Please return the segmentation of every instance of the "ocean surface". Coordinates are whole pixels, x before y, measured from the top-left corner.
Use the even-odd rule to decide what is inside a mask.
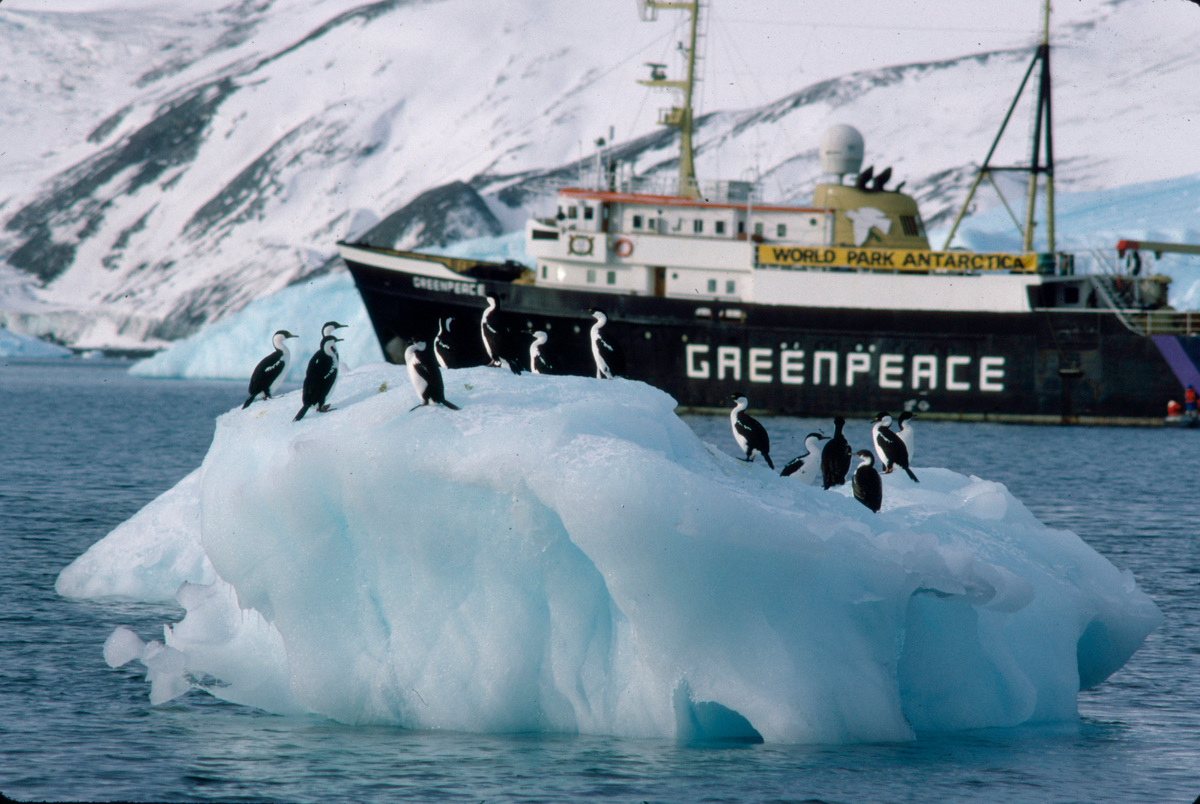
[[[663,741],[551,735],[488,736],[346,726],[318,718],[287,718],[229,704],[196,691],[165,706],[151,707],[140,664],[110,669],[102,658],[102,644],[116,625],[128,625],[147,639],[183,612],[172,607],[71,602],[54,593],[56,575],[75,557],[200,464],[212,437],[215,417],[245,400],[245,383],[133,379],[122,361],[0,361],[0,793],[17,800],[122,801],[353,801],[878,802],[1192,802],[1200,791],[1200,431],[1159,428],[1073,428],[918,421],[918,466],[938,465],[1002,482],[1046,524],[1072,530],[1119,567],[1130,569],[1167,619],[1124,668],[1095,690],[1079,694],[1079,720],[1021,728],[924,735],[910,743],[869,745],[698,747]],[[798,453],[805,433],[830,423],[780,417],[767,420],[777,465]],[[734,453],[727,416],[686,418],[705,439]],[[865,442],[868,423],[852,420],[846,428],[852,443]]]

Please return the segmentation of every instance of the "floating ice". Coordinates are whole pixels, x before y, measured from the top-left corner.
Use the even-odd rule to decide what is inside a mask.
[[[338,346],[343,365],[352,366],[383,360],[379,344],[352,279],[347,272],[337,272],[294,285],[256,301],[229,317],[205,326],[195,334],[132,366],[130,372],[136,376],[199,379],[249,379],[257,363],[271,351],[271,335],[279,329],[288,329],[299,337],[288,342],[292,356],[286,380],[302,382],[309,357],[319,348],[322,324],[333,319],[348,326],[337,333],[345,341]]]
[[[71,350],[66,348],[37,338],[14,333],[4,328],[0,328],[0,357],[7,357],[37,359],[68,357],[72,355]]]
[[[159,599],[168,567],[178,567],[183,621],[166,627],[162,647],[140,646],[118,631],[105,653],[147,664],[154,702],[191,688],[272,711],[316,713],[345,722],[488,732],[544,731],[708,739],[826,742],[909,739],[915,731],[976,728],[1075,718],[1077,690],[1100,682],[1121,666],[1162,618],[1154,604],[1120,571],[1071,533],[1044,527],[1000,484],[933,467],[919,467],[919,486],[898,474],[884,476],[884,509],[876,515],[852,499],[848,487],[827,491],[797,483],[703,443],[676,415],[669,396],[639,382],[512,374],[484,368],[446,372],[447,397],[463,409],[419,408],[403,368],[379,363],[345,373],[333,395],[334,410],[295,422],[297,392],[223,415],[202,468],[63,571],[58,589],[69,596],[121,593]],[[179,556],[200,543],[213,574],[191,562],[150,559],[169,540]]]
[[[200,543],[199,507],[195,504],[199,496],[201,471],[197,469],[90,548],[59,575],[55,591],[67,597],[93,599],[121,598],[149,602],[172,602],[182,582],[210,584],[217,579]]]
[[[349,273],[340,271],[291,286],[254,302],[235,314],[201,328],[198,332],[135,364],[129,371],[136,376],[199,379],[248,379],[258,361],[270,351],[270,337],[278,329],[289,329],[300,337],[289,343],[293,358],[286,378],[296,382],[302,381],[307,360],[319,346],[321,324],[330,319],[349,325],[337,334],[345,340],[338,347],[343,366],[355,366],[382,360],[382,352],[360,296]],[[524,229],[507,235],[461,241],[440,250],[444,255],[476,260],[529,262],[524,250]]]

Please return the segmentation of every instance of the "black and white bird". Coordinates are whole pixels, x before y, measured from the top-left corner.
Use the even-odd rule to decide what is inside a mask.
[[[436,359],[442,369],[458,368],[458,360],[453,346],[451,332],[452,316],[439,320],[439,326],[437,335],[434,340],[433,349]]]
[[[873,175],[873,166],[868,166],[863,172],[859,174],[856,180],[855,185],[857,189],[867,191]]]
[[[298,337],[286,330],[278,330],[272,337],[273,352],[261,360],[254,369],[249,384],[249,395],[242,408],[247,408],[260,393],[264,399],[269,399],[285,375],[290,358],[290,351],[286,344],[286,339]]]
[[[736,442],[745,455],[744,461],[752,462],[755,454],[761,454],[769,467],[773,470],[774,466],[769,455],[770,447],[768,434],[764,427],[756,420],[745,412],[748,405],[748,400],[744,395],[735,393],[730,397],[736,404],[730,415],[733,435]]]
[[[869,450],[861,449],[855,453],[861,460],[852,477],[852,488],[855,499],[876,513],[880,510],[882,502],[882,483],[879,473],[874,467],[874,456]]]
[[[915,458],[915,432],[912,424],[910,420],[914,418],[914,414],[910,411],[904,411],[899,414],[897,421],[898,427],[897,434],[904,443],[908,451],[908,456],[910,462]]]
[[[794,474],[801,483],[814,484],[821,477],[820,466],[820,442],[829,438],[817,432],[806,435],[804,442],[806,453],[787,462],[780,473],[783,478]]]
[[[548,355],[545,347],[548,341],[548,334],[544,331],[539,330],[532,333],[533,340],[530,346],[530,371],[534,374],[549,374],[553,372],[553,368],[548,359]]]
[[[888,181],[892,178],[892,167],[887,167],[878,175],[873,179],[871,187],[872,191],[879,192],[884,190]]]
[[[327,412],[330,408],[326,401],[337,380],[339,361],[336,343],[342,340],[333,335],[323,336],[319,350],[310,358],[302,388],[302,406],[293,420],[298,421],[304,417],[310,407],[316,407],[319,412]]]
[[[914,482],[920,482],[909,467],[909,458],[908,451],[903,441],[890,428],[892,421],[890,415],[885,412],[881,412],[873,419],[872,440],[877,454],[883,467],[883,474],[891,473],[895,466],[902,467]]]
[[[424,354],[426,345],[423,341],[410,344],[405,350],[405,361],[409,378],[421,402],[410,410],[433,403],[440,404],[452,410],[459,410],[458,406],[445,399],[444,383],[439,365]]]
[[[828,489],[835,485],[843,485],[850,467],[852,451],[848,442],[843,433],[845,419],[838,415],[835,419],[835,433],[823,447],[821,457],[821,470],[823,481],[823,488]]]
[[[623,360],[619,348],[603,336],[603,327],[609,322],[606,314],[600,309],[593,308],[589,310],[596,321],[590,329],[591,349],[596,368],[596,376],[601,379],[605,378],[610,379],[623,373],[624,369]]]
[[[488,366],[499,366],[502,346],[502,338],[500,328],[494,318],[499,302],[495,296],[487,295],[487,306],[482,315],[480,324],[483,343],[488,360]]]

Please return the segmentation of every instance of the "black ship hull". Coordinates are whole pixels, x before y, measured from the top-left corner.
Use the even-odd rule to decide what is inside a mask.
[[[609,319],[604,336],[624,351],[624,376],[650,383],[672,395],[684,409],[727,408],[731,392],[745,392],[753,408],[786,414],[869,416],[880,410],[914,410],[930,417],[1085,423],[1161,423],[1168,399],[1180,396],[1180,385],[1153,338],[1129,330],[1112,311],[1052,310],[1023,313],[931,312],[790,307],[551,289],[509,279],[465,276],[461,279],[442,279],[346,259],[387,359],[401,364],[407,342],[434,339],[440,319],[455,318],[452,335],[460,367],[486,363],[479,324],[489,294],[500,299],[495,319],[509,332],[509,357],[527,369],[530,331],[544,330],[557,372],[592,376],[595,371],[590,349],[591,308],[603,308]]]

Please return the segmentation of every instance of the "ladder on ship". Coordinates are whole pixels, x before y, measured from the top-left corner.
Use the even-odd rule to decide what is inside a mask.
[[[1093,252],[1098,264],[1108,269],[1106,273],[1098,273],[1093,276],[1093,282],[1098,292],[1127,328],[1139,334],[1148,336],[1169,335],[1186,337],[1200,335],[1200,311],[1179,311],[1171,309],[1149,309],[1144,302],[1141,289],[1142,282],[1151,278],[1141,276],[1142,251],[1151,252],[1159,259],[1165,253],[1200,255],[1200,246],[1196,245],[1122,239],[1116,245],[1118,261],[1112,263],[1099,251]],[[1127,260],[1128,270],[1121,272],[1119,262],[1122,258]]]

